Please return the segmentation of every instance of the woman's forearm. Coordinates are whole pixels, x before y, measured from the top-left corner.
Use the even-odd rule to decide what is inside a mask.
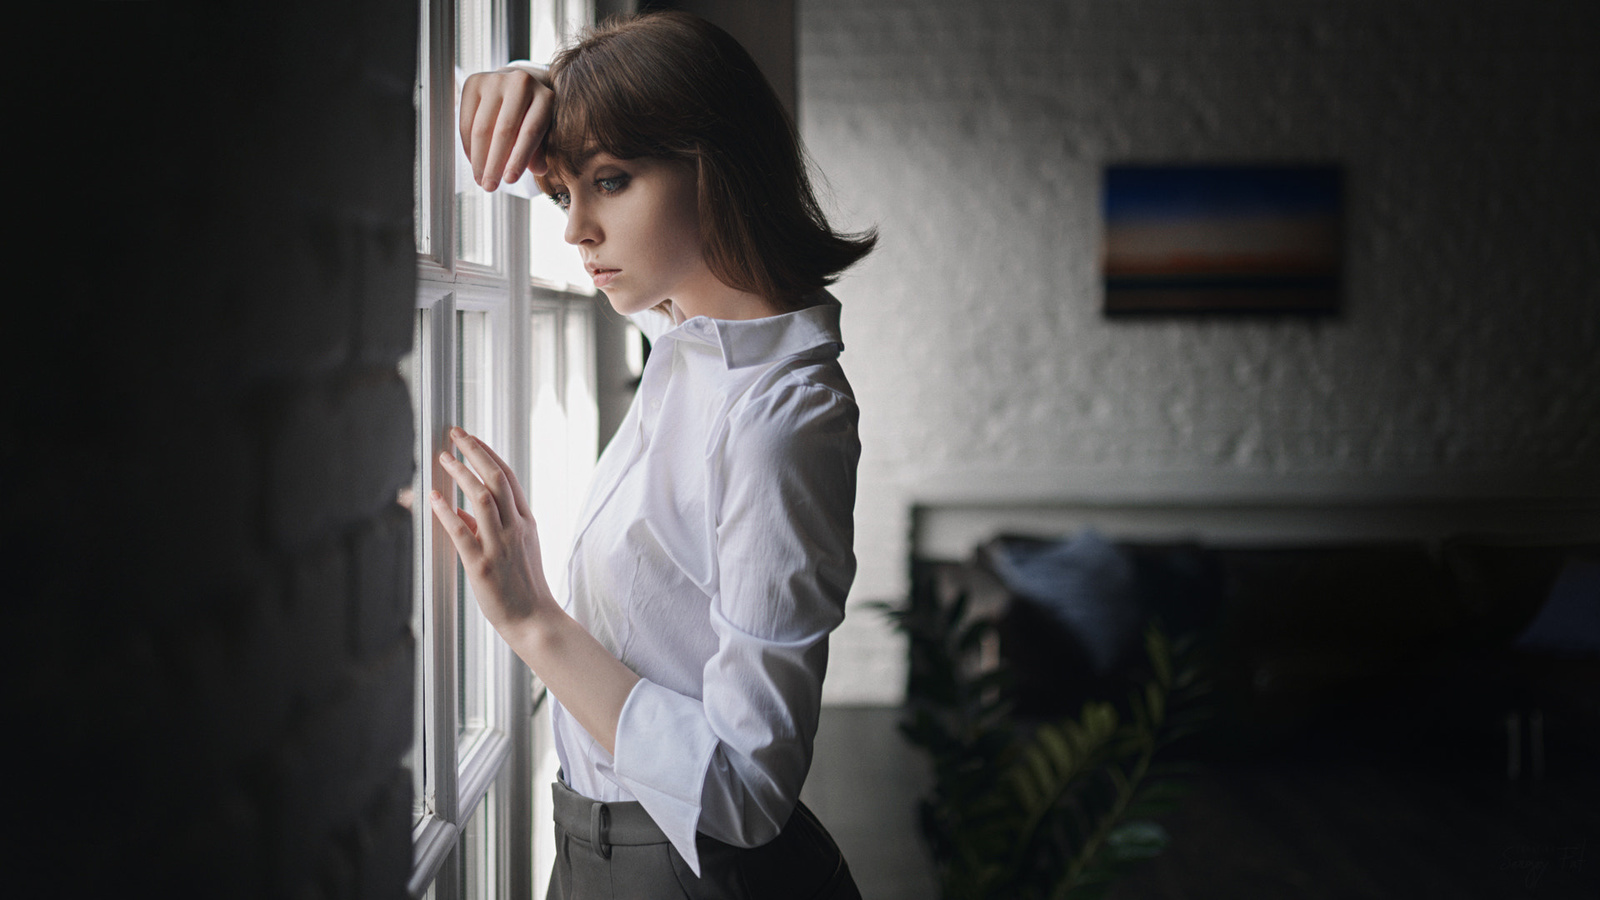
[[[615,754],[616,733],[623,706],[639,678],[552,600],[535,604],[539,612],[513,625],[508,623],[500,632],[515,653],[525,662],[586,731],[610,753]]]

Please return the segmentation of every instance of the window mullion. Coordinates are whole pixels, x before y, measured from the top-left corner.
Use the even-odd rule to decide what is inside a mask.
[[[455,171],[455,142],[458,138],[455,73],[454,68],[456,37],[456,0],[430,0],[428,64],[429,82],[429,145],[431,156],[428,191],[431,199],[432,261],[447,272],[456,272]]]
[[[413,898],[422,898],[430,886],[436,882],[445,883],[444,874],[460,833],[460,828],[454,824],[432,817],[413,839],[414,849],[413,868],[408,884],[408,895]]]
[[[430,578],[432,621],[433,704],[430,713],[429,759],[433,767],[435,813],[446,822],[460,825],[457,791],[456,730],[456,557],[453,545],[437,518],[430,518],[432,537]],[[455,496],[453,481],[439,461],[439,454],[448,450],[447,429],[458,417],[454,385],[456,337],[455,297],[449,294],[433,307],[432,329],[436,337],[430,348],[434,373],[438,374],[427,387],[435,413],[429,438],[431,486],[453,503]]]
[[[465,749],[461,763],[458,784],[458,795],[460,799],[460,822],[463,829],[488,789],[498,777],[511,755],[510,741],[503,732],[495,731],[484,735]]]
[[[412,896],[419,897],[433,884],[435,900],[453,900],[458,862],[452,852],[460,833],[455,734],[455,555],[453,545],[437,519],[429,513],[420,521],[421,584],[425,603],[419,661],[422,668],[424,739],[420,754],[424,772],[425,813],[413,835]],[[437,459],[447,442],[447,427],[457,415],[454,386],[455,320],[456,299],[453,292],[421,281],[417,300],[421,317],[418,384],[421,493],[413,502],[428,510],[427,492],[433,489],[452,497],[451,479]]]
[[[510,743],[510,770],[505,793],[507,802],[501,804],[499,828],[505,864],[501,873],[502,896],[514,898],[533,897],[534,825],[532,820],[534,747],[531,714],[530,677],[507,647],[501,647],[505,660],[499,671],[504,689],[502,713]],[[510,388],[505,413],[507,461],[528,481],[530,477],[529,390],[532,380],[531,346],[530,267],[528,248],[528,201],[516,197],[508,203],[506,242],[510,288],[505,375]]]

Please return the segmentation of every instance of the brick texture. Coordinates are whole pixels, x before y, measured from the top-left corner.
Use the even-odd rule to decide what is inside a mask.
[[[6,406],[3,552],[19,561],[7,597],[5,703],[24,751],[13,805],[24,834],[10,842],[19,896],[402,897],[410,865],[411,781],[400,762],[412,736],[409,517],[394,501],[412,471],[411,407],[395,367],[409,345],[414,304],[411,205],[416,12],[408,4],[338,1],[271,5],[126,3],[79,10],[70,30],[80,42],[56,57],[88,62],[45,74],[37,99],[94,113],[21,118],[58,123],[49,140],[59,193],[29,207],[67,213],[65,221],[42,220],[22,258],[45,261],[50,247],[75,254],[24,290],[30,312],[5,373],[15,396]]]

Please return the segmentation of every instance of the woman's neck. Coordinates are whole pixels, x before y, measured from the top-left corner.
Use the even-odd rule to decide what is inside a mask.
[[[713,277],[707,283],[697,284],[668,301],[669,311],[677,324],[700,315],[714,319],[741,320],[770,317],[789,311],[786,307],[759,295],[734,288]]]

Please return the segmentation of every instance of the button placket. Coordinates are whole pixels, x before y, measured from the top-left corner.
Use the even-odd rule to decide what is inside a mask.
[[[647,373],[647,377],[641,386],[643,405],[640,417],[642,443],[647,443],[652,439],[656,429],[664,395],[680,362],[677,341],[658,348],[662,352],[671,353],[666,365]]]
[[[633,440],[624,460],[611,474],[602,496],[582,513],[572,544],[573,551],[568,560],[569,585],[573,565],[578,555],[577,549],[587,534],[589,528],[616,493],[619,487],[646,451],[655,427],[655,417],[646,412],[650,404],[638,402],[653,394],[660,396],[663,376],[658,367],[647,364],[639,386],[634,409],[629,411],[633,424]],[[672,340],[663,340],[657,348],[660,353],[674,352]],[[619,433],[617,440],[625,436]]]

